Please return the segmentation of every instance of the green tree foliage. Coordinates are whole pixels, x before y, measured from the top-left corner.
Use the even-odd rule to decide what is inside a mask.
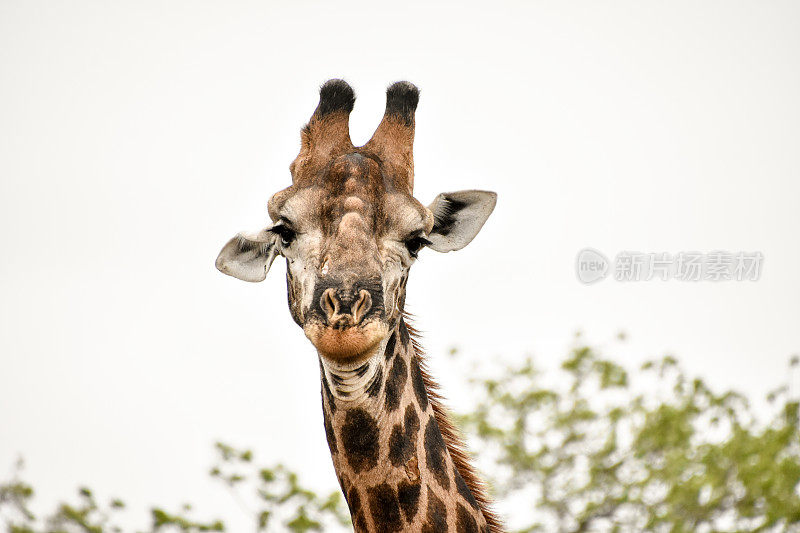
[[[252,518],[253,530],[258,532],[287,531],[298,533],[327,530],[335,526],[342,527],[350,524],[350,519],[344,508],[343,499],[339,492],[333,492],[324,497],[302,486],[296,474],[280,464],[269,467],[257,466],[253,460],[253,453],[248,450],[239,450],[221,443],[216,443],[217,460],[210,473],[211,477],[228,489],[247,515]],[[4,519],[8,533],[115,533],[126,531],[115,522],[125,505],[123,501],[114,498],[105,504],[99,504],[92,491],[86,488],[78,489],[78,504],[60,503],[52,513],[39,518],[30,510],[34,489],[21,479],[22,461],[16,465],[11,481],[0,484],[0,518]],[[174,513],[158,506],[150,510],[150,524],[145,533],[194,533],[227,531],[223,520],[200,521],[192,517],[192,508],[188,503]]]
[[[280,464],[267,468],[253,465],[253,453],[249,450],[239,450],[218,442],[216,446],[220,460],[211,470],[210,475],[225,484],[245,511],[254,518],[256,532],[290,530],[296,533],[326,530],[338,526],[350,526],[349,514],[344,508],[344,501],[340,491],[334,491],[323,497],[301,485],[296,473]],[[252,503],[248,503],[245,492],[250,493]]]
[[[469,414],[458,417],[499,500],[507,501],[508,523],[518,531],[681,532],[800,532],[800,411],[787,386],[770,393],[771,418],[760,422],[745,397],[731,391],[716,393],[702,379],[687,377],[672,357],[651,361],[632,372],[584,345],[574,348],[555,373],[539,371],[531,359],[502,368],[493,377],[474,380],[476,404]],[[351,529],[340,492],[322,496],[302,485],[294,472],[280,464],[268,468],[255,465],[252,452],[217,443],[217,460],[209,474],[231,493],[252,522],[254,531],[326,531]],[[0,484],[0,516],[11,533],[111,533],[124,531],[117,523],[124,502],[115,499],[101,505],[90,489],[80,488],[76,503],[61,503],[47,516],[37,517],[30,510],[34,490],[20,478],[20,464],[10,480]],[[222,520],[199,521],[193,517],[190,505],[173,512],[157,507],[151,510],[148,533],[226,531]],[[791,359],[790,368],[798,367],[798,358]]]
[[[531,359],[504,369],[496,378],[476,381],[479,394],[477,409],[461,418],[462,427],[472,436],[485,465],[488,456],[496,467],[489,473],[497,496],[519,504],[520,516],[508,519],[522,531],[696,532],[709,531],[800,531],[800,434],[798,430],[798,402],[788,397],[786,387],[770,395],[775,415],[767,424],[759,424],[746,398],[733,392],[714,393],[701,378],[688,379],[672,357],[646,363],[632,374],[615,362],[602,358],[589,347],[575,347],[556,376],[539,372]]]

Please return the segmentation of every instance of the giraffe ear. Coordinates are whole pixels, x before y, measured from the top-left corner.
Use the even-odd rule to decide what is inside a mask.
[[[248,282],[259,282],[264,280],[271,265],[277,255],[277,242],[278,236],[270,230],[272,228],[266,228],[256,233],[240,233],[227,242],[218,255],[215,265],[220,272]]]
[[[428,247],[440,252],[448,252],[458,250],[469,244],[478,233],[494,209],[497,196],[495,192],[475,190],[467,190],[439,194],[428,208],[432,212],[434,220],[433,228],[427,238],[431,243]]]

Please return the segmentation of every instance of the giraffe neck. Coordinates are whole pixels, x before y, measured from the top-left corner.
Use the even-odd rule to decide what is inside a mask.
[[[422,531],[427,532],[478,532],[489,531],[484,515],[457,468],[445,443],[421,371],[419,357],[414,348],[404,321],[400,320],[394,331],[367,361],[357,365],[337,365],[321,358],[322,395],[325,430],[335,470],[349,507],[356,532]]]

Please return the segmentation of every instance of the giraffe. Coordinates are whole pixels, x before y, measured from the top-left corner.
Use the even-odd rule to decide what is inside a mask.
[[[272,224],[259,231],[238,234],[223,247],[215,264],[221,272],[249,282],[263,281],[278,254],[287,260],[287,291],[291,315],[317,350],[320,367],[324,427],[334,467],[356,532],[501,532],[501,522],[491,510],[484,488],[441,401],[436,384],[427,373],[421,348],[404,312],[406,285],[410,268],[422,247],[445,253],[463,248],[476,236],[495,207],[496,193],[476,190],[442,193],[427,208],[413,197],[413,142],[419,90],[409,82],[396,82],[387,89],[385,114],[370,141],[358,148],[351,143],[348,120],[356,99],[352,87],[336,78],[321,86],[318,106],[301,133],[301,151],[290,166],[293,184],[271,196],[267,207]]]

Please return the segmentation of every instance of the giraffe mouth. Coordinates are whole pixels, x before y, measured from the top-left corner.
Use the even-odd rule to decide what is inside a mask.
[[[388,334],[388,325],[381,320],[375,319],[357,325],[341,327],[343,325],[329,326],[317,321],[312,322],[304,326],[304,332],[321,355],[331,360],[356,362],[368,358]]]

